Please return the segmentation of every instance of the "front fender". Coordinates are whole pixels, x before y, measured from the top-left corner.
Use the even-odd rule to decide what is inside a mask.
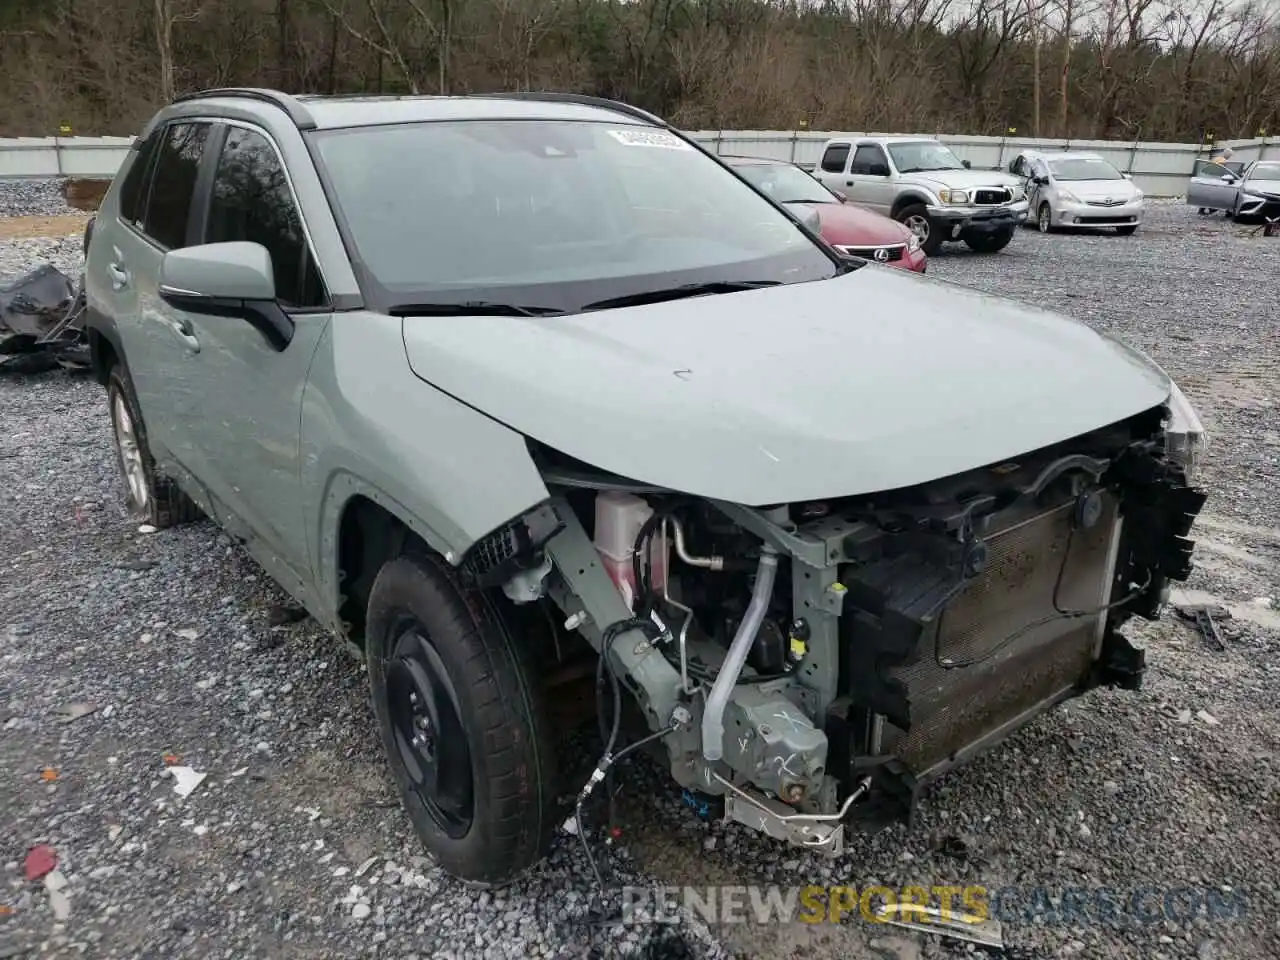
[[[351,496],[364,496],[391,512],[451,563],[457,564],[476,540],[545,500],[549,494],[531,458],[523,436],[422,381],[408,368],[399,318],[361,311],[336,313],[319,346],[303,394],[301,416],[300,477],[310,556],[320,595],[336,600],[338,593],[336,562],[341,515]]]
[[[907,206],[918,203],[928,206],[936,206],[939,202],[936,194],[931,191],[916,185],[912,185],[901,190],[894,202],[893,209],[897,211]]]

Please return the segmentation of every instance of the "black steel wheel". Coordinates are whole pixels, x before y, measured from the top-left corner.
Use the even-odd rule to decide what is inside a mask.
[[[438,653],[424,634],[422,625],[408,615],[394,629],[396,640],[386,667],[387,700],[397,752],[421,803],[436,824],[451,838],[465,837],[474,819],[474,781],[470,752],[460,716],[459,696]]]
[[[369,598],[365,641],[373,707],[386,754],[405,807],[422,842],[446,872],[473,885],[494,886],[509,883],[546,853],[555,817],[553,776],[556,769],[536,668],[502,596],[467,587],[443,558],[424,550],[387,561],[374,580]]]

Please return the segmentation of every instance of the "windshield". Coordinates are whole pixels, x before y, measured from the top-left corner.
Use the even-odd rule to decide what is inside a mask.
[[[666,130],[621,123],[489,120],[416,123],[325,131],[312,135],[363,275],[388,304],[488,301],[542,309],[575,310],[598,301],[695,284],[798,282],[834,276],[840,268],[785,215],[712,159]]]
[[[839,203],[838,198],[811,176],[791,164],[759,163],[733,164],[739,174],[780,203]]]
[[[1280,181],[1280,163],[1268,163],[1266,164],[1257,164],[1250,173],[1249,179],[1254,180]]]
[[[1119,180],[1124,179],[1122,174],[1108,161],[1098,158],[1067,158],[1049,161],[1049,166],[1055,179],[1061,181]]]
[[[955,170],[964,169],[963,164],[947,146],[930,141],[888,144],[888,151],[899,173],[906,173],[939,170]]]

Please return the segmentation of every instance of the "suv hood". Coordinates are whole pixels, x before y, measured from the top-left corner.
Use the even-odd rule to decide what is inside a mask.
[[[409,363],[415,375],[530,438],[602,470],[672,490],[751,505],[856,495],[913,485],[1006,460],[1165,403],[1172,387],[1166,375],[1140,355],[1072,320],[953,285],[894,270],[860,269],[834,279],[560,317],[405,317],[402,330]]]
[[[902,177],[919,182],[925,182],[945,187],[968,188],[994,186],[1006,186],[1011,187],[1020,185],[1022,180],[1005,172],[965,169],[958,170],[926,171],[900,174]]]

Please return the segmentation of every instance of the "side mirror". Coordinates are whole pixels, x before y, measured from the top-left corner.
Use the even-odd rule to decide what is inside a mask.
[[[1048,176],[1042,175],[1034,178],[1034,183],[1040,186],[1045,186],[1049,184],[1049,180]]]
[[[171,251],[164,255],[160,271],[159,296],[174,308],[198,314],[243,319],[258,328],[276,350],[283,350],[293,338],[294,324],[277,303],[271,255],[266,248],[256,243],[238,241],[198,245]]]
[[[971,161],[967,160],[962,160],[962,166],[966,169],[971,169]]]
[[[1235,182],[1237,178],[1234,174],[1228,172],[1221,177],[1222,182],[1230,184]]]

